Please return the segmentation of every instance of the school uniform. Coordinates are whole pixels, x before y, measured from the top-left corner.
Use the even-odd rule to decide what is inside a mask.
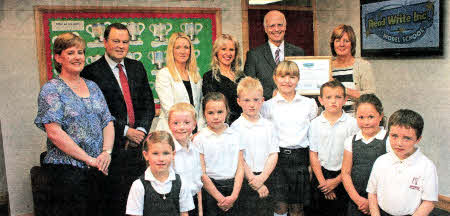
[[[231,128],[240,133],[240,141],[244,146],[243,155],[246,163],[254,175],[259,175],[264,171],[264,167],[270,154],[279,152],[279,148],[274,136],[273,124],[268,120],[262,117],[261,117],[255,122],[251,122],[241,115],[231,126]],[[241,215],[249,215],[254,214],[260,216],[269,215],[273,215],[273,209],[271,200],[272,186],[270,182],[270,176],[263,184],[269,189],[269,197],[260,199],[258,192],[251,188],[247,181],[244,181],[242,187],[240,195],[240,209],[239,211]]]
[[[377,198],[380,209],[390,215],[413,215],[423,200],[432,201],[438,201],[438,179],[435,165],[418,149],[414,153],[404,160],[399,159],[393,151],[381,156],[376,160],[371,173],[367,187],[367,192],[373,194],[377,194]]]
[[[175,144],[175,152],[176,152],[173,164],[172,163],[173,167],[176,174],[179,174],[182,179],[184,184],[188,187],[193,198],[195,209],[189,211],[189,215],[198,215],[198,200],[197,193],[200,192],[203,185],[202,180],[201,182],[202,170],[200,160],[200,156],[198,150],[194,146],[192,142],[189,141],[188,148],[184,148],[178,141],[174,140]]]
[[[227,128],[221,134],[217,134],[206,127],[200,130],[199,134],[194,138],[194,144],[198,150],[204,157],[206,173],[220,193],[224,196],[228,196],[232,194],[235,175],[238,167],[239,157],[239,152],[243,149],[239,141],[239,133],[230,128],[226,124]],[[218,207],[217,202],[206,190],[202,189],[202,195],[203,211],[205,216],[214,215],[237,215],[239,206],[238,205],[238,200],[236,200],[232,208],[225,212]]]
[[[169,177],[163,182],[158,181],[153,175],[149,167],[139,179],[134,181],[131,187],[127,201],[126,212],[127,215],[141,215],[145,216],[150,215],[177,215],[181,212],[187,212],[193,209],[194,205],[190,191],[188,187],[184,185],[179,175],[171,168],[169,168]]]
[[[274,194],[274,201],[283,202],[290,204],[302,203],[309,206],[311,192],[308,167],[309,163],[309,142],[307,137],[307,133],[311,120],[317,116],[318,108],[314,100],[297,94],[291,102],[284,99],[280,94],[278,94],[270,100],[264,102],[261,111],[262,116],[273,122],[275,128],[274,132],[276,141],[279,145],[280,151],[276,168],[273,172]]]
[[[312,120],[308,133],[308,137],[310,144],[310,151],[318,153],[318,157],[322,170],[323,176],[327,179],[335,178],[340,174],[342,165],[345,138],[356,134],[359,129],[355,118],[344,112],[343,111],[341,117],[340,117],[332,126],[323,114]],[[328,216],[344,215],[349,198],[342,183],[333,190],[336,195],[336,200],[329,200],[325,199],[324,195],[318,187],[319,183],[317,178],[315,175],[312,181],[312,195],[313,207],[318,214],[323,215],[330,215]]]
[[[368,181],[372,167],[376,159],[380,156],[386,153],[388,148],[387,145],[388,135],[386,129],[385,131],[381,126],[381,130],[373,137],[367,140],[365,139],[360,130],[356,135],[346,138],[344,145],[345,150],[352,152],[352,163],[351,178],[354,186],[359,195],[367,199],[368,195],[366,189]],[[364,214],[359,210],[357,205],[350,199],[348,203],[347,214],[349,216],[363,216]]]

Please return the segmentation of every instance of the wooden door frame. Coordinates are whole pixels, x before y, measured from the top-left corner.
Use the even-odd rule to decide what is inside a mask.
[[[242,14],[242,46],[244,62],[245,62],[246,54],[249,49],[249,37],[248,14],[248,10],[251,9],[274,10],[302,11],[311,11],[313,14],[313,23],[314,55],[317,56],[318,54],[318,31],[315,31],[318,29],[316,15],[316,0],[311,0],[311,7],[297,6],[289,6],[269,5],[265,5],[249,6],[248,0],[241,0]]]

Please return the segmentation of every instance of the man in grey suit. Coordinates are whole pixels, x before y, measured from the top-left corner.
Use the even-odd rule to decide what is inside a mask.
[[[285,56],[304,56],[304,50],[284,41],[284,37],[287,23],[284,14],[276,10],[272,10],[265,15],[264,20],[264,28],[269,40],[268,42],[249,51],[247,55],[244,71],[247,76],[251,76],[259,79],[263,87],[265,100],[269,100],[272,96],[274,90],[276,86],[273,80],[273,72],[276,66],[279,62],[283,61]]]

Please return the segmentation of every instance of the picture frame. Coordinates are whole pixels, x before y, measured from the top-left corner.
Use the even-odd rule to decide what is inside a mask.
[[[320,95],[320,87],[325,83],[332,79],[331,65],[332,57],[330,56],[286,56],[285,59],[296,63],[299,69],[300,74],[300,78],[296,88],[296,91],[302,95],[313,96]]]

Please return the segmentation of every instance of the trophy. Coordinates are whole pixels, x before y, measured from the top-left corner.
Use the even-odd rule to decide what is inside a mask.
[[[106,25],[110,25],[112,23],[106,22],[104,23],[98,23],[90,24],[86,26],[86,32],[87,32],[94,38],[99,38],[99,41],[103,41],[104,39],[104,33],[106,26]]]
[[[126,24],[127,28],[131,36],[131,40],[134,41],[138,40],[137,39],[137,36],[141,35],[145,28],[145,26],[144,24],[139,22],[140,23],[131,22]]]
[[[162,68],[165,61],[164,56],[164,52],[162,51],[150,51],[147,56],[152,62],[152,64],[156,64],[158,70]]]
[[[165,41],[165,37],[172,29],[172,24],[170,23],[159,23],[155,24],[150,24],[149,29],[156,38],[156,40],[158,40],[161,42]]]
[[[139,61],[142,57],[142,53],[140,52],[129,52],[127,55],[128,58],[133,59]]]
[[[198,35],[201,30],[202,30],[203,26],[201,23],[194,23],[190,22],[192,23],[182,23],[180,26],[181,29],[184,33],[190,37],[190,38],[192,42],[195,38],[195,35]]]
[[[101,55],[96,55],[94,56],[88,56],[86,59],[86,63],[89,64],[90,64],[96,61],[102,57]]]

